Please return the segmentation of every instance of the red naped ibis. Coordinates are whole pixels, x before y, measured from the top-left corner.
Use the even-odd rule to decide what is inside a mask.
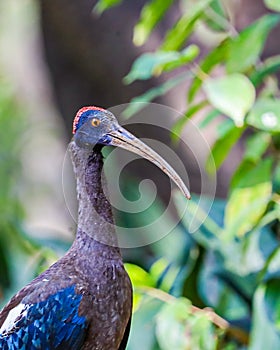
[[[0,314],[0,346],[1,350],[12,349],[27,350],[38,349],[51,350],[55,349],[112,350],[125,349],[129,333],[132,307],[132,294],[131,283],[124,267],[114,228],[111,207],[102,189],[101,176],[103,163],[101,150],[104,145],[118,146],[138,154],[154,163],[166,173],[178,186],[188,199],[190,196],[188,190],[176,172],[157,153],[119,125],[114,115],[107,110],[97,107],[84,107],[78,111],[73,124],[73,138],[69,145],[77,183],[78,211],[78,220],[76,238],[71,248],[63,257],[16,294],[2,310]]]

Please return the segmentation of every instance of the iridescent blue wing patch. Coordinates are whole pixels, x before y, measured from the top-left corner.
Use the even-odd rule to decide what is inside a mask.
[[[37,349],[52,350],[59,350],[66,349],[77,350],[81,348],[84,340],[87,324],[86,318],[78,315],[78,310],[83,295],[75,294],[75,287],[72,286],[59,291],[55,294],[50,296],[44,301],[34,304],[20,304],[11,310],[7,318],[1,327],[0,340],[0,350],[33,350]]]

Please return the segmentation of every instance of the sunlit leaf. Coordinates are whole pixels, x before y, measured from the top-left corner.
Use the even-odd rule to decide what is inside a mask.
[[[272,187],[271,180],[272,160],[269,158],[258,163],[252,170],[247,172],[240,180],[233,189],[231,193],[226,207],[225,216],[225,228],[224,237],[227,239],[231,239],[237,236],[242,236],[256,225],[265,211],[271,195]]]
[[[180,52],[175,51],[165,52],[158,51],[153,53],[145,53],[143,54],[135,60],[130,71],[124,78],[124,84],[130,84],[136,80],[145,80],[160,74],[164,71],[169,71],[179,67],[188,63],[196,57],[199,52],[198,47],[194,45],[190,45],[190,46]]]
[[[267,8],[271,10],[280,12],[280,4],[279,0],[264,0],[264,2]]]
[[[270,132],[280,132],[280,99],[275,99],[261,98],[258,99],[248,115],[245,121],[250,125],[251,125],[258,129],[263,130]]]
[[[155,281],[149,273],[140,267],[136,265],[127,263],[125,265],[126,270],[128,273],[132,282],[133,286],[137,287],[142,286],[152,286],[152,288],[155,284]]]
[[[263,49],[267,36],[273,27],[279,22],[280,18],[278,15],[267,15],[262,17],[249,26],[244,29],[239,35],[232,39],[229,45],[228,58],[226,65],[228,73],[239,72],[243,72],[255,64],[259,57]]]
[[[141,12],[140,18],[139,22],[135,25],[134,32],[133,41],[135,45],[139,46],[144,44],[147,40],[150,34],[156,25],[160,20],[166,12],[173,2],[175,0],[167,0],[163,1],[159,0],[152,0],[144,6]]]
[[[203,84],[203,88],[209,101],[213,106],[232,119],[238,127],[243,126],[245,116],[252,106],[255,100],[255,91],[254,87],[250,81],[245,75],[237,74],[233,74],[221,78],[209,79],[205,80]]]
[[[199,47],[195,45],[191,45],[186,48],[180,52],[176,51],[176,56],[168,61],[159,64],[155,67],[154,72],[157,76],[163,72],[168,72],[185,65],[192,61],[198,56],[199,52]]]
[[[224,40],[220,45],[215,48],[200,62],[199,67],[197,70],[197,73],[191,85],[190,86],[188,93],[188,102],[192,102],[193,101],[203,82],[205,78],[205,74],[209,74],[216,65],[219,64],[223,63],[227,56],[228,44],[228,40]]]
[[[119,4],[124,0],[99,0],[95,6],[93,10],[95,12],[100,15],[101,14],[106,10]]]
[[[133,310],[137,310],[139,306],[143,296],[137,289],[140,287],[154,287],[156,283],[156,282],[150,274],[140,267],[136,265],[132,264],[126,263],[125,268],[128,273],[131,280],[134,291],[133,296]]]
[[[196,22],[203,13],[205,9],[214,0],[197,0],[190,10],[182,16],[171,30],[167,34],[161,46],[161,50],[169,51],[170,50],[177,50],[181,48],[188,38],[192,32]]]
[[[143,54],[135,60],[132,66],[130,71],[124,78],[124,84],[130,84],[134,81],[138,79],[139,80],[144,80],[148,79],[152,77],[156,66],[169,62],[175,59],[179,56],[177,52],[174,51],[170,52],[165,52],[145,53]]]

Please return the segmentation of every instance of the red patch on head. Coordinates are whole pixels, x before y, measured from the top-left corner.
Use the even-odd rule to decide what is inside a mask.
[[[82,114],[87,111],[91,110],[106,111],[104,108],[93,106],[86,106],[88,107],[83,107],[80,109],[78,111],[75,117],[73,122],[73,126],[72,133],[75,134],[76,132],[77,126],[79,122],[79,120]]]

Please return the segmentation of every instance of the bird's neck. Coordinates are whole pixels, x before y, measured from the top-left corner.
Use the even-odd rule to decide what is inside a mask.
[[[103,245],[107,245],[113,247],[118,251],[117,245],[117,238],[115,232],[111,206],[104,193],[103,189],[106,185],[103,177],[102,176],[103,160],[102,158],[101,149],[95,148],[94,150],[84,149],[77,146],[73,140],[70,144],[70,149],[74,171],[77,183],[78,213],[78,227],[77,232],[82,232]]]

